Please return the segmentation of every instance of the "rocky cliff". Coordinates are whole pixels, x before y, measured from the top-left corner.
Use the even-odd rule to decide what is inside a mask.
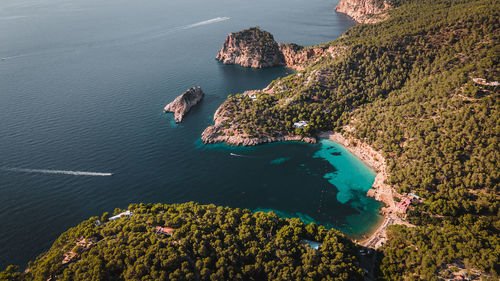
[[[218,53],[216,59],[225,64],[236,64],[244,67],[263,68],[284,65],[284,59],[274,38],[269,32],[264,31],[257,27],[253,27],[242,31],[229,34],[224,43],[222,48]]]
[[[374,23],[384,19],[386,16],[385,11],[391,8],[390,4],[383,0],[341,0],[337,6],[336,5],[335,11],[346,14],[350,17],[357,22],[362,23]]]
[[[165,112],[174,112],[174,119],[176,123],[180,123],[187,112],[195,105],[201,101],[204,96],[204,94],[200,87],[192,87],[184,93],[176,98],[173,102],[169,103],[164,109]]]
[[[295,44],[287,44],[279,43],[279,48],[284,58],[285,63],[286,67],[293,69],[297,71],[303,70],[306,66],[320,59],[326,55],[331,56],[332,58],[336,57],[344,52],[346,48],[342,46],[316,47],[308,48]]]
[[[292,44],[276,43],[273,36],[268,32],[262,30],[257,27],[253,27],[239,32],[229,34],[222,48],[218,53],[216,59],[226,64],[236,64],[244,67],[261,68],[279,66],[284,66],[298,71],[304,69],[307,64],[310,64],[325,55],[336,56],[346,48],[336,46],[307,48],[296,44]]]

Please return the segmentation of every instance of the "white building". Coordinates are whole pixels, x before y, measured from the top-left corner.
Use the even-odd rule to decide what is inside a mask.
[[[302,242],[300,243],[308,245],[312,248],[316,250],[318,250],[322,245],[321,243],[314,241],[304,239],[300,241]]]
[[[128,217],[132,215],[132,212],[129,210],[126,211],[119,214],[109,218],[110,221],[112,221],[120,218],[126,216],[124,217]]]
[[[294,127],[297,128],[302,128],[308,126],[308,123],[306,121],[302,121],[301,119],[301,121],[294,123]]]

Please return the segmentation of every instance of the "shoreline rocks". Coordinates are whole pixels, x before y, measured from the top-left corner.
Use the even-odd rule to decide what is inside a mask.
[[[203,133],[202,136],[202,141],[206,144],[225,143],[232,146],[254,146],[267,143],[287,141],[295,141],[314,144],[317,143],[317,139],[313,137],[305,137],[293,135],[289,135],[273,137],[253,138],[248,138],[236,135],[230,136],[222,136],[217,134],[213,134],[213,126],[209,126]]]
[[[174,114],[174,119],[176,123],[180,123],[185,115],[191,108],[197,104],[202,100],[204,96],[203,92],[199,86],[193,87],[189,89],[166,106],[165,106],[164,110],[166,113],[173,112]]]
[[[392,8],[388,2],[384,0],[341,0],[334,10],[337,12],[346,14],[355,21],[359,23],[375,23],[380,21],[386,18],[386,14],[382,13]]]

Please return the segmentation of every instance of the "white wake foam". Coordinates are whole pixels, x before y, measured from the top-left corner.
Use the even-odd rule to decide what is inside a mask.
[[[26,18],[29,16],[3,16],[5,17],[0,17],[0,20],[12,20],[24,18]]]
[[[88,43],[83,45],[70,48],[49,50],[29,53],[22,54],[10,56],[0,57],[0,62],[9,60],[41,55],[58,54],[77,51],[80,48],[99,47],[120,46],[130,44],[136,44],[142,42],[151,40],[163,37],[177,31],[190,29],[205,25],[211,24],[228,20],[231,18],[229,17],[217,17],[215,18],[190,24],[176,27],[156,33],[151,34],[143,36],[136,38],[131,42],[126,42],[131,38],[126,38],[125,41],[119,39],[117,40],[108,40],[100,42]]]
[[[95,172],[83,171],[78,171],[58,170],[36,169],[14,168],[2,168],[3,170],[15,172],[35,173],[52,174],[62,174],[66,175],[85,176],[110,176],[114,174],[112,173]]]
[[[246,157],[246,156],[238,154],[232,153],[230,153],[231,156],[242,157]]]
[[[187,25],[181,27],[181,29],[188,29],[204,25],[206,25],[223,21],[228,20],[231,18],[229,17],[217,17],[212,19],[211,19],[195,23]]]

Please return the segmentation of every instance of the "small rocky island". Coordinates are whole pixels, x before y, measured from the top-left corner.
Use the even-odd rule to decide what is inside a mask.
[[[166,113],[170,112],[174,112],[174,119],[176,123],[180,123],[185,115],[190,109],[201,101],[204,96],[204,93],[198,85],[197,87],[193,87],[189,89],[184,93],[178,97],[172,102],[167,105],[164,109]]]
[[[262,30],[258,27],[253,27],[242,31],[229,34],[225,41],[222,48],[218,53],[216,59],[225,64],[236,64],[244,67],[261,68],[280,66],[285,65],[285,60],[274,38],[269,32]]]

